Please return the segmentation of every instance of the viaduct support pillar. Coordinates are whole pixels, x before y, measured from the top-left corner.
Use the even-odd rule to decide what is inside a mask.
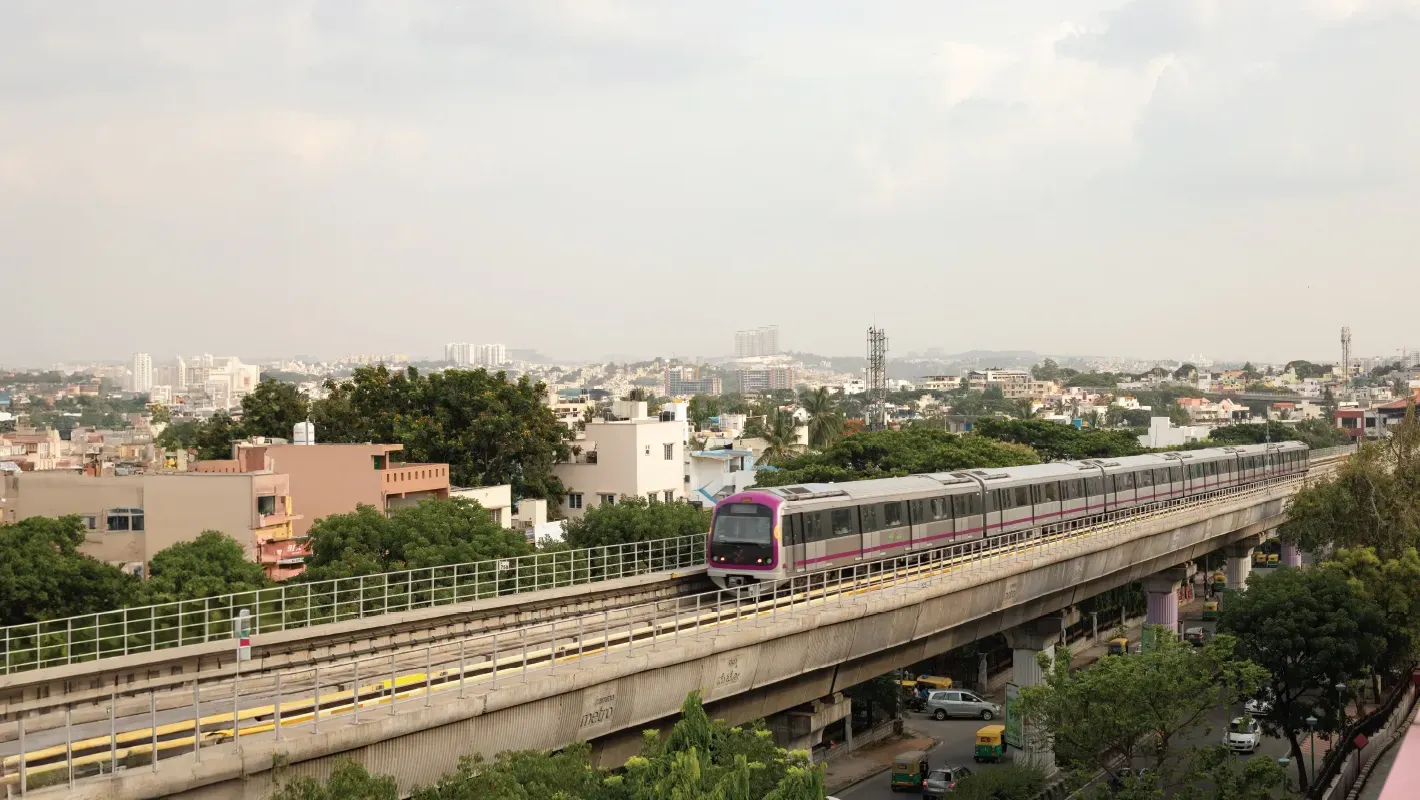
[[[1065,614],[1053,614],[1005,631],[1007,642],[1012,649],[1012,683],[1019,687],[1043,684],[1045,672],[1054,661],[1056,646],[1070,621]],[[1049,774],[1055,771],[1054,753],[1043,731],[1024,720],[1021,726],[1022,741],[1018,759]],[[1044,659],[1036,658],[1044,653]]]
[[[1227,559],[1227,589],[1237,591],[1244,589],[1251,569],[1254,548],[1260,545],[1261,541],[1260,537],[1253,536],[1230,545],[1225,548]]]
[[[822,743],[824,727],[844,718],[851,737],[851,699],[839,693],[832,695],[771,716],[766,722],[767,728],[773,733],[776,743],[787,750],[812,750],[813,746]],[[847,744],[851,750],[851,738]]]
[[[1302,563],[1301,556],[1301,552],[1295,545],[1287,544],[1283,544],[1281,548],[1281,562],[1283,566],[1294,567],[1300,567]]]
[[[1166,570],[1144,579],[1142,583],[1147,595],[1147,611],[1146,624],[1162,626],[1175,635],[1179,634],[1179,597],[1178,592],[1181,584],[1189,578],[1187,567],[1179,567]]]

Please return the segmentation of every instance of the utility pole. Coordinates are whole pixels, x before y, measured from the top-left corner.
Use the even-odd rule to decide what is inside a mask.
[[[867,332],[867,365],[865,379],[867,398],[867,426],[869,430],[884,430],[887,426],[886,354],[888,342],[885,330],[870,326]]]
[[[1349,389],[1351,377],[1351,331],[1349,326],[1342,326],[1340,335],[1342,358],[1342,365],[1343,393],[1347,394],[1346,389]]]

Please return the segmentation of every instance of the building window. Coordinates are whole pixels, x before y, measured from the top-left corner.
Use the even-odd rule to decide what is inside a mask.
[[[567,505],[569,509],[581,509],[583,506],[583,495],[580,493],[569,493],[567,496]]]
[[[106,511],[106,529],[111,532],[145,531],[144,509],[140,508],[117,508]]]
[[[269,516],[276,514],[276,500],[275,496],[259,496],[257,499],[257,513],[262,516]]]
[[[645,455],[649,456],[651,451],[650,445],[648,444],[649,445],[645,445]]]
[[[664,502],[669,503],[674,502],[675,495],[673,490],[667,490],[663,492]]]
[[[99,529],[98,528],[97,516],[93,515],[88,515],[84,517],[85,527],[91,531]]]
[[[673,443],[667,443],[663,445],[664,457],[665,460],[673,460],[674,447]]]
[[[599,494],[600,503],[603,505],[614,505],[616,500],[615,494]]]

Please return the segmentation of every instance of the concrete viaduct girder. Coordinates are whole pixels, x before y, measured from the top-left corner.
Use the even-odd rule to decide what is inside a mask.
[[[1010,558],[954,570],[949,574],[734,625],[611,656],[530,673],[525,681],[503,681],[496,690],[474,683],[465,699],[436,695],[428,708],[409,708],[390,716],[371,714],[358,726],[333,720],[317,734],[298,727],[277,743],[268,737],[204,751],[201,764],[188,757],[165,760],[156,772],[139,769],[62,790],[65,796],[83,798],[174,796],[192,798],[263,798],[273,789],[273,760],[285,762],[290,775],[326,776],[338,758],[353,758],[375,773],[394,774],[404,792],[416,784],[429,784],[456,768],[459,757],[475,752],[491,757],[501,750],[560,747],[577,740],[593,740],[602,763],[615,764],[634,753],[641,731],[674,717],[687,693],[700,688],[714,716],[737,723],[785,710],[969,642],[1067,608],[1091,596],[1185,562],[1237,540],[1267,532],[1285,521],[1284,506],[1292,486],[1278,486],[1261,493],[1140,520],[1120,529],[1035,546]]]

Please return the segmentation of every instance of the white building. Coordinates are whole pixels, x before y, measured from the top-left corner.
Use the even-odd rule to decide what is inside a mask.
[[[132,391],[140,393],[148,392],[153,385],[153,373],[151,356],[147,353],[135,353],[133,357],[132,378]]]
[[[960,388],[961,384],[961,376],[955,375],[931,375],[922,377],[920,385],[923,390],[936,392],[939,391],[952,391]]]
[[[666,503],[685,499],[684,422],[647,417],[645,401],[616,401],[613,406],[614,421],[593,420],[574,442],[574,454],[571,460],[554,466],[553,473],[564,483],[567,493],[563,500],[563,513],[570,518],[579,517],[593,505],[614,504],[623,496],[642,496]]]
[[[755,484],[755,455],[750,449],[707,449],[689,453],[687,493],[691,502],[709,506],[721,498],[745,490]]]
[[[222,357],[205,354],[186,370],[190,387],[200,389],[210,401],[211,408],[226,409],[239,404],[242,398],[255,389],[260,379],[260,366],[243,363],[237,356]]]
[[[513,504],[510,484],[482,487],[450,487],[449,498],[460,498],[476,502],[489,512],[495,522],[504,528],[511,528],[513,521]]]
[[[1211,429],[1207,426],[1174,426],[1168,417],[1151,417],[1148,433],[1137,437],[1141,445],[1150,448],[1160,448],[1177,446],[1207,438]]]
[[[737,358],[775,355],[779,353],[778,332],[777,324],[756,329],[737,332],[735,340],[735,354]]]
[[[498,366],[508,362],[505,344],[497,344],[446,343],[445,348],[445,360],[461,367],[468,366]]]
[[[845,396],[854,395],[858,395],[866,393],[866,388],[865,381],[861,378],[852,378],[842,384],[841,391]]]

